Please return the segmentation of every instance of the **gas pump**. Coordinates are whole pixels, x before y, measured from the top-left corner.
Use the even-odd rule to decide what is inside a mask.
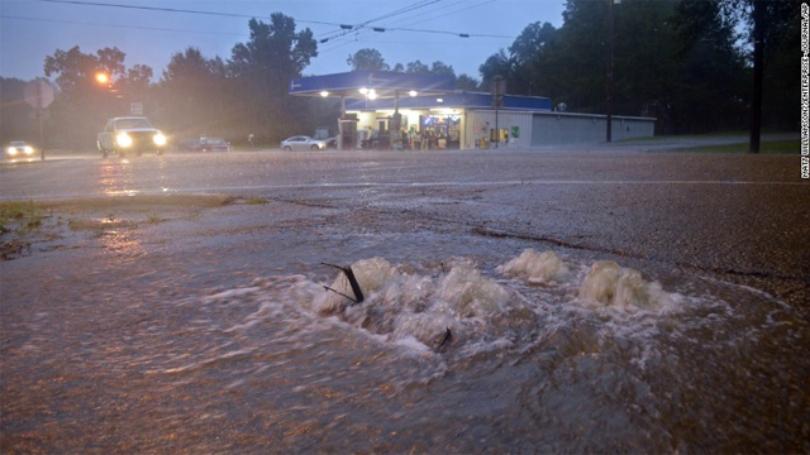
[[[347,114],[339,119],[339,148],[342,150],[349,150],[357,147],[357,122],[358,122],[356,114]]]

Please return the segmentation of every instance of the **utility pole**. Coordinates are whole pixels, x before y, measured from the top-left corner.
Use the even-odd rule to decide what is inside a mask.
[[[499,126],[499,110],[503,103],[503,97],[506,91],[506,86],[505,79],[500,75],[496,75],[493,79],[493,81],[491,89],[493,97],[493,105],[495,112],[495,149],[499,148],[500,138],[501,138]]]
[[[762,114],[763,66],[765,14],[765,5],[763,0],[754,0],[752,13],[753,17],[753,39],[754,43],[753,64],[753,89],[751,119],[749,150],[750,153],[759,153],[760,149],[760,141]]]
[[[37,83],[35,87],[36,87],[36,115],[38,126],[39,147],[40,151],[40,156],[41,160],[45,161],[44,127],[43,129],[43,91],[41,83]]]
[[[615,25],[614,14],[614,3],[616,0],[608,0],[608,54],[607,76],[606,89],[606,142],[612,142],[612,127],[613,105],[614,77],[614,29]]]

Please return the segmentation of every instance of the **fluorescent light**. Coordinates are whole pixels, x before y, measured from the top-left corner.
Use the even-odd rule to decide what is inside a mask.
[[[442,103],[444,102],[443,98],[437,98],[436,101],[438,103]]]
[[[327,97],[329,96],[329,92],[325,90],[323,91],[321,91],[320,94],[321,97]]]
[[[408,94],[410,97],[414,97],[418,95],[418,92],[414,90],[410,90],[408,93]]]
[[[369,92],[368,88],[364,87],[361,87],[358,92],[364,95],[365,95]]]

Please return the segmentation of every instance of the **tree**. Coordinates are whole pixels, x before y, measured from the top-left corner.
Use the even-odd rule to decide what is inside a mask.
[[[474,91],[479,89],[479,82],[475,79],[466,74],[461,74],[456,78],[455,87],[458,89],[468,91]]]
[[[381,54],[378,50],[370,48],[365,48],[357,51],[352,55],[349,56],[346,61],[349,66],[351,66],[354,71],[384,71],[389,69],[389,65],[386,64]]]
[[[189,47],[184,52],[174,53],[163,73],[159,88],[159,107],[156,112],[158,121],[174,130],[181,130],[191,135],[211,134],[223,128],[226,119],[223,113],[223,106],[231,106],[224,62],[218,58],[208,59],[198,49]]]
[[[419,60],[415,60],[417,61],[410,62],[405,65],[405,72],[410,73],[430,73],[430,68],[428,65],[424,64]]]
[[[44,71],[46,76],[50,77],[54,76],[60,90],[58,95],[49,109],[50,117],[47,122],[48,136],[52,143],[60,143],[66,146],[86,146],[95,143],[95,135],[106,119],[113,116],[126,114],[128,110],[125,101],[117,97],[105,87],[99,86],[95,80],[95,72],[104,71],[113,76],[120,78],[125,72],[125,54],[116,48],[101,48],[94,54],[82,53],[78,45],[66,51],[57,48],[54,54],[46,57],[44,63]]]
[[[94,82],[94,76],[97,71],[104,71],[113,76],[124,74],[124,64],[125,54],[116,48],[104,48],[97,51],[96,55],[82,53],[78,45],[66,51],[57,48],[54,54],[45,58],[44,71],[46,77],[56,76],[56,81],[62,91],[66,93],[85,87],[91,86]]]
[[[300,76],[301,72],[317,54],[317,44],[308,28],[296,33],[294,19],[279,13],[273,13],[269,24],[252,18],[249,22],[250,38],[248,42],[235,45],[228,65],[228,71],[238,88],[239,124],[233,126],[242,130],[242,134],[254,133],[258,135],[259,139],[276,140],[295,126],[304,123],[304,101],[290,97],[288,91],[290,80]]]
[[[434,61],[432,64],[429,72],[435,75],[446,76],[455,79],[455,73],[453,67],[444,63],[440,61]]]
[[[672,2],[651,2],[640,0],[625,0],[614,6],[614,80],[613,103],[616,114],[656,116],[658,132],[696,132],[739,127],[748,89],[741,84],[747,70],[735,44],[734,28],[718,3],[704,0],[680,0]],[[605,113],[608,57],[608,0],[567,0],[561,28],[538,22],[527,26],[509,48],[492,55],[480,67],[483,87],[488,87],[495,74],[505,77],[509,93],[549,96],[556,102],[564,102],[572,109],[588,112]]]
[[[34,140],[37,136],[37,130],[33,109],[28,103],[24,102],[24,90],[27,82],[16,78],[6,78],[0,77],[0,143],[5,144],[12,140]]]
[[[501,76],[505,78],[508,84],[513,74],[513,63],[502,48],[498,53],[491,55],[483,64],[479,66],[479,71],[482,77],[482,86],[488,88],[495,76]]]
[[[546,87],[546,91],[551,90],[555,83],[549,79],[554,77],[554,73],[547,66],[553,62],[551,45],[557,35],[557,31],[550,23],[535,22],[527,26],[509,48],[511,71],[503,76],[507,77],[507,83],[511,91],[535,95],[540,92],[540,87]],[[547,95],[552,93],[541,93]]]
[[[747,37],[752,47],[750,58],[752,70],[752,80],[750,114],[750,134],[749,151],[756,154],[759,150],[760,134],[763,124],[768,124],[773,127],[794,129],[798,128],[798,110],[790,108],[799,92],[799,60],[794,57],[800,54],[800,37],[799,22],[801,2],[795,1],[728,0],[724,0],[722,4],[727,14],[747,26]]]
[[[134,90],[143,91],[148,88],[153,76],[153,69],[147,65],[137,64],[127,70],[124,80],[129,87]]]

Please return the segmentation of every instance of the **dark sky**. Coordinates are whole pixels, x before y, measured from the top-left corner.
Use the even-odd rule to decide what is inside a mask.
[[[127,54],[126,66],[141,63],[152,66],[157,79],[172,54],[189,46],[198,47],[207,56],[219,55],[227,60],[234,43],[247,40],[247,18],[145,11],[107,7],[44,3],[37,0],[0,0],[0,75],[26,79],[42,75],[43,58],[58,48],[66,49],[78,44],[85,53],[107,46],[116,46]],[[377,47],[389,63],[406,62],[419,59],[425,62],[440,60],[452,65],[457,73],[466,73],[479,77],[477,67],[491,54],[510,45],[513,38],[472,37],[467,39],[444,35],[406,32],[377,33],[366,31],[352,38],[319,45],[319,54],[305,70],[305,74],[319,74],[349,70],[345,60],[349,54],[363,47]],[[558,27],[562,22],[563,0],[439,0],[420,9],[375,23],[375,25],[433,29],[471,33],[517,36],[527,24],[537,21],[548,21]],[[178,8],[266,16],[277,10],[297,19],[355,24],[418,2],[419,0],[116,0],[92,0],[96,2]],[[334,26],[297,23],[298,27],[310,27],[317,38],[334,30]]]

